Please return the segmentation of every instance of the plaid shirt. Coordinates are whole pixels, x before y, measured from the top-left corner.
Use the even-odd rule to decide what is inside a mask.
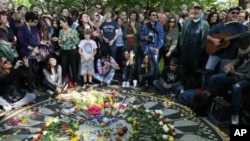
[[[106,67],[108,66],[105,66],[104,61],[102,58],[99,58],[97,62],[97,67],[98,73],[102,74],[102,73],[108,69],[111,69]],[[109,61],[111,64],[118,65],[116,61],[110,56],[110,60]]]

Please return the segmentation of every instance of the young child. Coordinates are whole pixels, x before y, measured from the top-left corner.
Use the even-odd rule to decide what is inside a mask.
[[[92,76],[93,76],[95,72],[94,71],[94,57],[96,53],[97,46],[95,41],[91,39],[92,30],[90,29],[86,29],[83,31],[84,37],[86,39],[81,40],[78,46],[79,47],[79,51],[78,51],[80,55],[81,59],[81,73],[79,74],[83,75],[83,79],[84,85],[83,83],[82,89],[86,89],[87,83],[89,84],[87,85],[91,87],[92,83],[93,84],[92,80]]]

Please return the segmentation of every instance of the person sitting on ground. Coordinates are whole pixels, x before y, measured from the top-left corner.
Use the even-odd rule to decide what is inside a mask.
[[[142,89],[147,90],[148,88],[150,83],[151,84],[152,84],[154,72],[154,67],[153,63],[151,59],[151,55],[149,54],[145,54],[143,58],[143,59],[139,72],[138,81],[139,79],[139,87],[144,86],[146,86]]]
[[[134,60],[135,55],[133,50],[127,51],[129,50],[125,50],[123,54],[123,58],[124,56],[122,63],[123,71],[122,69],[123,73],[122,78],[123,80],[122,87],[130,87],[130,84],[133,78],[133,76],[135,69],[135,58]]]
[[[178,66],[178,59],[174,58],[171,58],[170,61],[169,66],[166,66],[164,70],[161,75],[160,79],[159,80],[155,80],[153,81],[153,85],[161,92],[164,94],[169,95],[172,93],[177,93],[183,90],[183,86],[182,85],[179,77],[180,77]]]
[[[82,77],[83,75],[83,83],[82,89],[85,89],[87,85],[89,86],[93,85],[92,78],[95,72],[94,67],[94,58],[96,53],[97,47],[97,45],[95,41],[91,39],[91,33],[94,32],[90,29],[84,29],[83,33],[84,35],[84,39],[80,41],[79,46],[78,44],[79,49],[78,51],[80,55],[81,59],[81,72],[80,70]]]
[[[115,70],[119,70],[120,68],[116,61],[115,61],[112,56],[111,58],[109,51],[108,53],[108,50],[103,50],[101,56],[97,61],[97,67],[98,73],[95,73],[94,76],[95,79],[101,82],[101,86],[105,86],[110,84],[113,79],[113,78],[115,74]]]
[[[55,94],[61,93],[64,87],[65,89],[66,87],[66,83],[67,85],[66,81],[65,83],[66,79],[63,84],[62,75],[62,71],[61,64],[60,66],[57,62],[56,56],[52,55],[48,55],[46,58],[46,64],[43,69],[43,73],[45,77],[43,81],[43,85],[47,90],[48,93],[52,95]]]
[[[243,93],[245,89],[250,87],[250,36],[250,32],[246,32],[242,34],[241,34],[239,38],[239,46],[237,58],[230,63],[225,66],[224,69],[225,73],[215,74],[210,78],[209,85],[209,89],[212,93],[216,91],[220,88],[227,88],[232,90],[232,110],[231,123],[236,125],[239,124],[239,119],[240,109],[243,98]]]
[[[24,83],[29,84],[31,80],[29,79],[33,76],[30,73],[28,60],[26,57],[22,60],[18,60],[14,67],[11,63],[6,57],[0,56],[0,87],[1,85],[0,92],[0,104],[3,108],[5,111],[9,111],[13,108],[17,108],[27,104],[35,100],[36,96],[34,93],[25,92],[23,87],[21,87],[21,83]],[[21,82],[21,81],[25,81],[26,82]]]

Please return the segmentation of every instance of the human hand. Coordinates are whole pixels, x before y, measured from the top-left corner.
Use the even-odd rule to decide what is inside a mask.
[[[23,59],[24,66],[29,67],[29,62],[27,57],[25,56]]]
[[[169,51],[166,53],[166,57],[170,57],[171,55],[171,51]]]
[[[109,46],[112,46],[115,40],[111,40],[110,42],[109,40]]]
[[[132,59],[135,55],[133,50],[131,50],[130,52],[130,56]]]
[[[155,54],[159,54],[159,49],[157,48],[155,48],[154,51]]]
[[[22,60],[18,60],[15,65],[14,68],[16,69],[20,67],[21,66],[23,66],[23,61]]]

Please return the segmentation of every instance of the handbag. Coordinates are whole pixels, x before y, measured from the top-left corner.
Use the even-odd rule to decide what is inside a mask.
[[[3,98],[10,103],[14,103],[22,99],[23,97],[24,99],[25,93],[22,91],[18,91],[14,85],[10,85],[12,86],[9,86],[3,95]]]

